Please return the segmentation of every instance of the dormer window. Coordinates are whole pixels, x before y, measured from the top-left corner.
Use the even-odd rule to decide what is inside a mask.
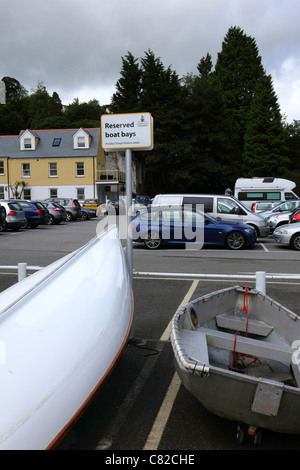
[[[39,138],[37,134],[28,130],[27,130],[20,135],[20,149],[28,151],[32,150],[36,150],[38,144]]]
[[[73,135],[73,145],[74,149],[89,149],[92,137],[91,136],[89,133],[81,128]]]

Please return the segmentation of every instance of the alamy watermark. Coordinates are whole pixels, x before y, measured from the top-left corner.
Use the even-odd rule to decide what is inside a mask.
[[[117,224],[119,229],[119,238],[126,241],[129,237],[133,241],[142,241],[148,238],[156,238],[158,233],[162,240],[171,240],[180,243],[185,243],[185,249],[202,248],[204,243],[204,225],[208,222],[204,215],[203,204],[178,206],[154,207],[147,209],[147,207],[139,205],[140,219],[134,219],[136,214],[136,205],[133,204],[129,209],[128,213],[132,216],[127,220],[126,210],[117,216],[115,212],[110,213],[97,224],[96,232],[98,236],[111,225]]]

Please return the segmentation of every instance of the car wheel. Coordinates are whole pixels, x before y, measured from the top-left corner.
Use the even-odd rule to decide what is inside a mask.
[[[88,214],[86,212],[82,212],[81,219],[83,220],[87,220],[88,218]]]
[[[158,232],[150,232],[147,234],[147,238],[144,239],[144,243],[147,248],[150,249],[156,249],[160,248],[162,244],[162,240]]]
[[[291,239],[291,242],[290,243],[293,249],[298,250],[300,250],[300,233],[296,233],[296,235],[295,233]]]
[[[5,220],[1,226],[0,224],[0,232],[6,232],[7,230],[7,223]]]
[[[232,231],[227,235],[225,243],[228,248],[231,249],[236,250],[244,248],[246,243],[245,238],[245,237],[241,232],[237,231]]]
[[[53,225],[55,222],[54,218],[51,214],[48,220],[47,225]]]
[[[73,219],[72,214],[68,212],[67,211],[67,215],[66,220],[68,221],[72,221]]]

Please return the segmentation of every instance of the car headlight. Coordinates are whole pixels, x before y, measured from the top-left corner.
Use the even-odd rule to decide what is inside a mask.
[[[269,218],[268,221],[269,222],[274,223],[272,222],[276,222],[277,216],[273,216]]]
[[[278,229],[274,231],[274,234],[288,234],[288,230],[284,229]]]
[[[245,232],[250,233],[255,233],[255,230],[252,228],[248,228],[250,229],[245,229]]]

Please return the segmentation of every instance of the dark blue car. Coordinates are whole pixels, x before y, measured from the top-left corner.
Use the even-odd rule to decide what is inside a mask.
[[[12,201],[16,203],[21,207],[25,214],[26,219],[26,223],[25,227],[35,228],[40,225],[44,223],[44,215],[42,209],[36,205],[37,204],[29,200],[17,200],[19,199]]]
[[[131,229],[131,235],[134,241],[144,243],[147,248],[152,249],[156,249],[160,247],[164,244],[195,243],[200,247],[206,245],[224,246],[230,249],[236,250],[252,246],[256,241],[257,236],[255,230],[251,226],[244,224],[234,224],[218,221],[204,213],[191,209],[189,210],[182,207],[174,208],[165,208],[153,207],[140,213],[132,220]]]

